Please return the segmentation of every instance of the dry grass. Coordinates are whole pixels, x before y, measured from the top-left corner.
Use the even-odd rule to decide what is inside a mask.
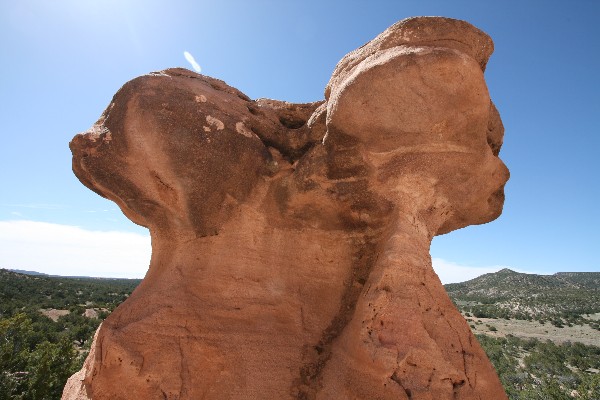
[[[540,340],[550,340],[558,344],[566,342],[579,342],[588,345],[600,346],[600,331],[592,329],[589,325],[575,325],[571,327],[566,326],[559,328],[548,322],[541,324],[537,321],[494,319],[487,318],[465,317],[472,328],[473,333],[478,334],[483,334],[494,337],[504,337],[509,334],[521,338],[534,338]],[[497,331],[491,331],[489,327],[495,327]]]

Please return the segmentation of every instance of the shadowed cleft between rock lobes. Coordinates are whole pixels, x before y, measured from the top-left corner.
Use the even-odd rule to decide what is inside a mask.
[[[449,299],[431,265],[429,249],[433,236],[467,226],[491,221],[501,214],[508,171],[499,157],[504,131],[499,114],[490,99],[483,73],[494,46],[487,35],[466,22],[438,17],[418,17],[399,22],[339,62],[326,88],[324,100],[300,105],[269,99],[253,100],[219,80],[181,69],[170,69],[139,77],[121,87],[94,127],[72,139],[73,171],[85,186],[118,204],[129,220],[149,228],[153,240],[150,269],[140,286],[100,327],[83,369],[68,381],[62,399],[413,399],[506,399],[500,381],[468,326]]]

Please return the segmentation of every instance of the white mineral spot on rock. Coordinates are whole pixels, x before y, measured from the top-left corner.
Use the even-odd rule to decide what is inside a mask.
[[[203,126],[204,131],[207,132],[211,132],[211,131],[210,127],[206,126]]]
[[[224,123],[218,119],[208,115],[207,117],[206,115],[206,120],[210,125],[214,127],[218,130],[223,130],[224,128]]]
[[[207,100],[206,96],[202,95],[196,95],[195,97],[195,101],[197,102],[201,102],[203,103],[207,101]]]
[[[249,138],[252,138],[253,136],[253,132],[245,126],[243,122],[237,122],[236,125],[236,130],[238,133],[243,135]]]

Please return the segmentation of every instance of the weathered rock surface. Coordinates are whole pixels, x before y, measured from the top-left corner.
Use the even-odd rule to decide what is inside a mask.
[[[72,140],[73,171],[87,187],[117,203],[131,220],[150,229],[153,251],[149,272],[134,294],[103,322],[83,370],[71,379],[62,399],[506,399],[498,377],[467,325],[449,299],[431,265],[429,246],[433,236],[470,225],[488,222],[500,216],[508,171],[498,157],[504,127],[486,89],[483,71],[494,46],[488,36],[466,22],[434,17],[402,20],[364,46],[342,58],[327,86],[324,101],[307,104],[251,99],[221,81],[178,68],[139,77],[124,85],[94,127]]]

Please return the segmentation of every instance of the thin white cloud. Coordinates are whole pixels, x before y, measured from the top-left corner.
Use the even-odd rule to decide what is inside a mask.
[[[185,58],[191,65],[196,72],[199,73],[201,72],[201,68],[199,64],[196,61],[192,54],[187,51],[183,51],[185,52],[183,53]]]
[[[54,204],[28,203],[30,204],[0,204],[0,206],[7,207],[11,207],[24,208],[33,209],[54,210],[58,210],[67,208],[64,205]]]
[[[125,278],[142,278],[148,269],[151,251],[150,239],[149,235],[116,231],[92,231],[73,226],[33,221],[20,220],[18,221],[0,221],[0,268],[31,270],[49,274],[72,276],[118,277]]]
[[[504,268],[509,268],[515,270],[514,268],[503,266],[476,267],[460,265],[456,263],[437,258],[432,258],[433,267],[437,274],[443,284],[463,282],[477,277],[484,274],[496,272]]]

